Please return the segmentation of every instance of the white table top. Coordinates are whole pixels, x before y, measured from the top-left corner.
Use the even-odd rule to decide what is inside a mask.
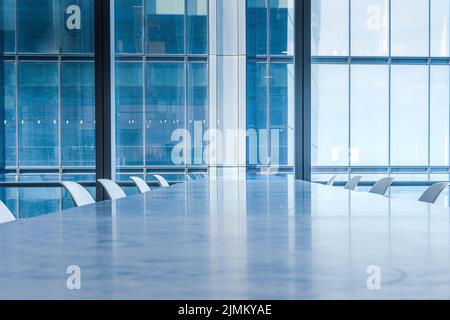
[[[107,201],[94,205],[0,225],[0,299],[287,299],[408,299],[450,298],[450,217],[448,208],[400,199],[393,199],[293,180],[293,178],[260,177],[252,179],[235,181],[218,179],[187,182],[114,202]],[[68,290],[66,286],[66,268],[74,264],[81,268],[81,290]],[[381,290],[368,290],[366,270],[371,264],[381,268]]]

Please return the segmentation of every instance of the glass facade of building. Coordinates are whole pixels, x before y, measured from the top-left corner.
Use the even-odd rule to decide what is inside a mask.
[[[129,175],[139,175],[151,180],[151,173],[159,172],[172,173],[168,178],[173,180],[184,179],[183,174],[190,168],[206,168],[203,157],[203,134],[208,128],[208,0],[137,0],[131,1],[115,0],[115,7],[115,133],[115,162],[118,179],[128,180]],[[174,158],[173,151],[179,143],[193,146],[189,154],[180,153]],[[190,136],[182,135],[185,141],[176,134],[184,129]]]
[[[211,127],[229,129],[242,126],[247,128],[247,150],[244,160],[235,163],[249,167],[279,166],[288,171],[294,168],[295,106],[294,42],[295,34],[294,0],[247,0],[243,7],[216,0],[113,0],[112,5],[112,53],[113,159],[115,180],[128,182],[131,174],[151,181],[154,173],[166,175],[172,181],[184,180],[186,173],[208,172],[205,134]],[[314,179],[323,180],[337,172],[344,181],[352,174],[363,174],[368,181],[388,174],[405,181],[449,180],[450,162],[450,3],[445,0],[418,0],[413,6],[408,0],[312,0],[312,165]],[[94,0],[1,0],[0,5],[1,27],[0,50],[2,58],[0,65],[0,152],[1,182],[57,182],[63,179],[84,182],[95,182],[95,115]],[[72,203],[59,188],[21,188],[1,188],[0,195],[16,213],[39,203],[50,211]],[[223,96],[232,91],[240,97],[233,100]],[[220,26],[232,26],[233,30],[218,30]],[[240,82],[228,87],[227,80]]]
[[[0,160],[2,173],[0,179],[4,182],[54,182],[60,179],[82,181],[95,181],[95,106],[93,17],[94,13],[93,0],[1,0],[0,4],[1,28],[0,50],[2,54],[0,77],[0,117],[1,137]],[[0,197],[17,214],[20,208],[23,217],[56,210],[63,205],[61,190],[57,188],[1,188]]]
[[[347,180],[351,174],[363,174],[365,179],[372,181],[388,174],[401,181],[436,181],[449,179],[450,85],[449,52],[450,28],[450,2],[446,0],[418,0],[413,2],[406,0],[312,0],[312,53],[313,57],[312,76],[312,159],[314,179],[324,180],[337,172],[342,180]]]
[[[294,96],[294,22],[294,0],[247,0],[247,127],[249,139],[247,146],[247,164],[263,166],[271,165],[292,168],[294,164]],[[257,147],[252,144],[251,136],[257,136],[258,142]]]

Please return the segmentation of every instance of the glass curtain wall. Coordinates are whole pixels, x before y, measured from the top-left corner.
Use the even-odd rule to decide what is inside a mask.
[[[63,179],[84,182],[95,182],[95,146],[94,75],[93,0],[1,0],[0,5],[0,49],[2,56],[0,63],[0,161],[1,171],[0,178],[2,182],[56,182]],[[65,198],[61,199],[61,190],[57,188],[0,188],[0,197],[17,216],[33,215],[56,210],[62,206]]]
[[[366,180],[372,181],[387,175],[406,182],[449,180],[450,86],[450,68],[449,33],[450,5],[449,0],[312,0],[312,149],[313,179],[323,181],[337,173],[342,180],[347,180],[351,175],[362,174]]]
[[[247,163],[249,167],[279,166],[290,171],[294,165],[294,80],[294,0],[247,0],[247,137]]]
[[[164,174],[169,181],[184,180],[186,172],[206,172],[206,165],[203,161],[203,134],[208,128],[208,0],[114,0],[114,27],[115,33],[114,48],[115,64],[114,68],[115,110],[115,156],[116,180],[129,181],[130,174],[152,181],[152,173]]]

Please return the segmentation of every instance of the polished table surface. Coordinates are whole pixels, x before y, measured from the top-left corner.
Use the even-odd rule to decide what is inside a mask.
[[[0,225],[0,299],[6,299],[323,299],[411,299],[450,298],[450,209],[401,199],[393,199],[298,181],[290,177],[260,177],[243,180],[208,179],[180,184],[114,202],[107,201],[94,205]],[[66,268],[72,264],[81,268],[81,290],[68,290],[66,286]],[[381,290],[368,290],[367,283],[369,266],[378,266],[381,271]]]

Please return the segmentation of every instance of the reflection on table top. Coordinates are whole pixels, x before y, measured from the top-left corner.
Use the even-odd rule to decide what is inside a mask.
[[[449,209],[441,206],[432,206],[409,200],[389,199],[365,193],[351,192],[295,180],[291,177],[262,177],[246,180],[211,180],[193,181],[114,202],[108,201],[89,206],[11,223],[0,226],[0,298],[115,299],[350,299],[450,298],[450,228]],[[66,268],[74,264],[81,268],[81,290],[66,289]],[[372,265],[381,267],[381,290],[367,290],[367,268]]]

